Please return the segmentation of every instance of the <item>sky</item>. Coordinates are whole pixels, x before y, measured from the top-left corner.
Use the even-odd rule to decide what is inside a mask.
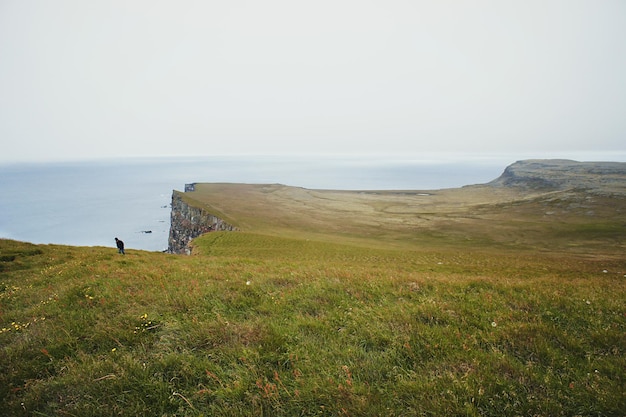
[[[626,154],[626,0],[436,0],[256,0],[200,1],[124,0],[0,0],[0,162],[35,161],[122,157],[236,154],[421,154],[439,152],[554,154],[565,151]]]

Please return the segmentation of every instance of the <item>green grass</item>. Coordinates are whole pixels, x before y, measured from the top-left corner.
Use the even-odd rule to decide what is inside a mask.
[[[355,192],[315,191],[277,185],[198,184],[196,192],[183,195],[188,203],[197,203],[241,228],[242,232],[213,232],[195,240],[191,257],[129,250],[124,257],[113,248],[87,248],[30,244],[0,239],[0,415],[15,416],[457,416],[623,416],[626,409],[626,260],[624,256],[624,199],[573,193],[521,196],[508,190],[479,187],[438,191],[426,197],[416,192]]]
[[[560,253],[513,252],[499,248],[461,249],[454,247],[391,249],[329,241],[240,232],[208,234],[196,241],[192,257],[129,250],[125,257],[112,248],[83,248],[0,241],[0,416],[287,416],[526,415],[555,416],[590,415],[621,416],[626,408],[626,304],[626,260],[613,257],[586,258]]]

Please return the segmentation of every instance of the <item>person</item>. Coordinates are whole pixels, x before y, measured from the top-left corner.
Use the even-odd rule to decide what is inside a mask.
[[[118,249],[118,253],[125,255],[124,246],[124,242],[116,237],[115,236],[116,245]]]

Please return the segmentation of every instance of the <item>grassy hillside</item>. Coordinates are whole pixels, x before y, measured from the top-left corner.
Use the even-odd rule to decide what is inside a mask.
[[[387,204],[360,192],[344,201],[332,193],[272,187],[217,185],[191,194],[239,225],[241,232],[213,232],[196,240],[192,257],[128,250],[124,257],[114,249],[35,245],[0,239],[0,416],[211,416],[508,415],[623,415],[626,408],[626,261],[615,206],[593,217],[545,196],[525,196],[521,202],[502,194],[495,200],[456,201],[454,195],[429,208],[414,206],[405,194],[390,195]],[[536,213],[539,206],[544,212],[564,210],[554,222]],[[255,192],[284,201],[270,207]],[[423,220],[411,220],[418,209]]]
[[[466,249],[480,247],[490,250],[496,247],[500,249],[577,253],[582,256],[594,255],[623,257],[626,250],[626,194],[596,192],[592,193],[574,190],[542,191],[486,186],[470,186],[457,189],[418,191],[352,191],[312,190],[275,184],[270,185],[222,184],[197,184],[195,193],[184,193],[187,202],[208,208],[212,212],[244,230],[269,235],[303,238],[387,248],[392,247],[416,250],[433,247]]]

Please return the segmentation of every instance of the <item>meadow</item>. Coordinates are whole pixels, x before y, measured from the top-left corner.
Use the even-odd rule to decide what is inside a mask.
[[[563,198],[530,196],[513,203],[510,195],[477,200],[475,205],[460,204],[449,194],[446,205],[415,208],[403,193],[378,197],[356,192],[347,200],[323,192],[314,195],[303,190],[215,185],[190,196],[239,226],[240,232],[212,232],[195,240],[191,257],[129,249],[124,257],[113,248],[39,245],[0,239],[0,416],[624,416],[626,412],[626,263],[620,216],[580,217],[575,207],[562,211],[557,222],[536,217],[536,207],[553,212],[564,210]],[[276,198],[270,208],[256,193]],[[600,197],[594,210],[611,210]]]

